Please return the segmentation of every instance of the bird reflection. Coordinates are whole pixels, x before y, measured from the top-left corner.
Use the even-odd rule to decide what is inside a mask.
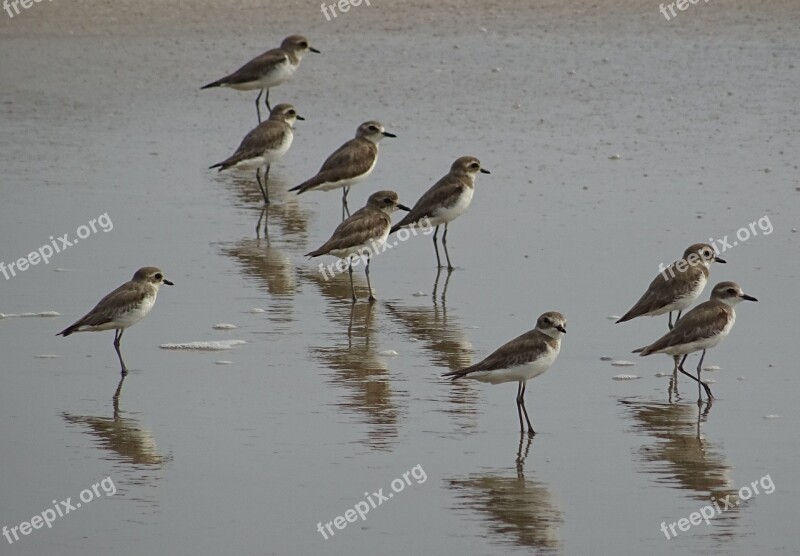
[[[99,447],[107,451],[114,460],[137,467],[142,466],[152,466],[161,467],[171,459],[160,454],[151,433],[140,426],[137,420],[121,416],[119,406],[122,387],[126,377],[122,376],[113,397],[113,417],[79,416],[63,412],[62,417],[70,424],[83,426],[87,428],[86,433],[90,435]]]
[[[236,171],[230,174],[217,174],[212,178],[234,194],[237,199],[236,205],[240,207],[251,207],[259,213],[256,225],[256,237],[270,238],[269,227],[280,232],[279,236],[284,243],[298,249],[307,249],[309,210],[303,208],[297,199],[297,195],[288,193],[288,183],[273,172],[268,183],[270,204],[264,206],[263,197],[257,185],[249,172]]]
[[[705,404],[698,406],[695,402],[682,404],[619,398],[618,403],[634,418],[632,428],[636,434],[655,438],[655,443],[642,446],[636,451],[644,473],[654,474],[656,483],[687,491],[689,496],[705,505],[712,499],[721,500],[729,496],[734,499],[737,491],[734,487],[731,467],[727,465],[720,446],[708,441],[701,433],[701,424],[707,420],[711,405]],[[737,510],[732,509],[714,518],[715,534],[725,538],[733,534],[732,527],[738,520]]]
[[[268,292],[274,296],[293,296],[296,291],[295,265],[293,259],[283,251],[273,246],[270,241],[246,238],[232,245],[222,247],[221,252],[236,261],[242,273],[265,285]]]
[[[454,490],[457,503],[454,509],[482,515],[492,533],[488,540],[501,544],[529,547],[539,552],[560,552],[564,548],[558,530],[564,523],[564,514],[546,484],[525,477],[524,466],[533,439],[525,435],[520,435],[514,473],[495,472],[475,474],[463,479],[448,479],[448,486]]]
[[[301,277],[316,285],[328,301],[324,315],[326,322],[334,323],[336,331],[329,334],[330,340],[323,346],[310,346],[310,353],[332,371],[327,377],[327,381],[345,392],[336,404],[343,413],[354,415],[358,422],[368,425],[368,432],[359,442],[373,450],[389,451],[398,438],[400,422],[403,413],[398,406],[397,397],[407,397],[408,393],[392,387],[397,384],[390,375],[387,357],[378,355],[378,347],[373,338],[376,332],[376,315],[381,304],[352,304],[349,278],[346,272],[325,280],[320,274],[313,272],[300,272]],[[363,277],[356,284],[357,288],[366,285]]]
[[[399,303],[387,301],[383,303],[389,316],[404,328],[400,330],[413,342],[421,346],[430,359],[431,365],[442,370],[456,370],[472,365],[473,347],[463,328],[459,318],[448,311],[446,303],[446,288],[451,272],[440,270],[437,274],[433,289],[433,303],[429,306],[405,306]],[[452,384],[448,381],[444,392],[448,402],[441,405],[436,411],[443,411],[455,419],[457,428],[463,431],[476,431],[479,424],[477,420],[479,393],[474,384],[467,381],[458,381]],[[430,383],[441,383],[440,372],[427,368]],[[447,274],[441,297],[437,296],[440,274]]]

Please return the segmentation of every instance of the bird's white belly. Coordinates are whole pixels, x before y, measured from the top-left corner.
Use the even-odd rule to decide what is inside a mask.
[[[226,85],[237,90],[243,91],[261,89],[268,89],[278,85],[290,78],[296,70],[297,66],[293,65],[287,60],[278,65],[255,81]]]
[[[706,338],[667,348],[658,352],[673,356],[678,355],[682,355],[712,348],[719,344],[730,332],[735,322],[735,314],[729,321],[720,333],[712,337]]]
[[[454,204],[449,207],[442,207],[436,210],[430,218],[430,225],[436,226],[450,222],[465,212],[471,203],[475,189],[467,187],[462,193]]]
[[[271,164],[279,159],[288,151],[292,144],[293,140],[293,133],[290,132],[284,135],[283,141],[277,148],[265,151],[264,156],[266,163]]]
[[[352,186],[366,179],[372,172],[376,165],[377,159],[377,155],[376,155],[369,169],[364,173],[359,175],[333,182],[325,182],[314,188],[318,190],[327,191]]]
[[[707,283],[707,279],[704,274],[701,274],[693,289],[685,295],[676,299],[671,303],[661,308],[648,313],[649,316],[656,316],[665,314],[669,312],[678,311],[682,311],[690,307],[695,300],[700,296]]]

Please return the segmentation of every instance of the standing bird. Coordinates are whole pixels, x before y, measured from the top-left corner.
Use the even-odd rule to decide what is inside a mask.
[[[328,241],[316,250],[305,255],[313,258],[328,254],[347,260],[350,278],[353,304],[357,301],[353,280],[353,274],[351,256],[366,258],[366,265],[365,270],[369,292],[369,301],[375,301],[371,285],[369,268],[371,256],[381,251],[388,237],[391,226],[391,214],[397,209],[409,211],[408,207],[399,203],[397,194],[392,191],[384,190],[372,194],[368,199],[367,204],[345,220],[337,227]],[[325,275],[323,265],[320,263],[320,270]]]
[[[474,181],[478,173],[490,174],[488,170],[481,168],[479,159],[469,156],[464,156],[455,160],[451,166],[449,173],[436,182],[417,202],[409,213],[400,222],[393,226],[391,233],[397,232],[401,228],[417,225],[422,219],[427,219],[428,225],[436,227],[433,237],[438,267],[442,268],[438,247],[437,238],[440,224],[445,224],[445,229],[442,240],[447,261],[447,270],[453,270],[448,251],[446,240],[449,222],[461,215],[470,205],[474,191]]]
[[[454,380],[465,377],[493,384],[515,381],[519,383],[516,400],[521,431],[525,431],[522,419],[523,412],[528,426],[528,435],[532,437],[535,433],[529,420],[524,401],[524,395],[527,381],[544,373],[554,362],[560,351],[560,339],[566,332],[566,318],[560,312],[546,312],[538,318],[535,329],[529,331],[506,343],[480,362],[464,369],[446,373],[442,376],[450,377]]]
[[[228,87],[243,91],[256,90],[260,91],[255,101],[259,124],[261,120],[259,103],[261,96],[266,89],[265,104],[268,110],[272,110],[269,104],[269,92],[270,88],[281,84],[293,75],[307,52],[319,53],[320,51],[310,46],[308,39],[299,35],[292,35],[284,39],[279,48],[269,50],[251,60],[231,74],[200,88]]]
[[[743,293],[741,287],[734,282],[719,282],[713,289],[710,299],[694,308],[678,321],[670,331],[652,344],[633,351],[641,356],[646,356],[655,353],[663,353],[674,357],[683,356],[678,367],[679,371],[698,382],[698,403],[701,399],[700,386],[704,388],[709,401],[713,398],[709,386],[700,380],[701,370],[706,351],[720,343],[730,332],[735,322],[736,317],[734,306],[744,300],[757,301],[755,297]],[[689,353],[703,351],[696,370],[697,374],[696,378],[684,370],[683,365]]]
[[[347,204],[347,197],[350,187],[367,178],[375,167],[378,157],[378,142],[385,137],[395,138],[397,136],[385,131],[384,127],[379,121],[369,121],[362,124],[357,128],[355,138],[348,141],[327,158],[317,174],[313,177],[290,190],[300,194],[307,191],[320,190],[325,191],[343,188],[342,206],[342,219],[350,214]]]
[[[676,324],[681,317],[681,312],[692,304],[697,297],[701,294],[708,280],[710,267],[713,262],[726,263],[726,261],[718,257],[713,247],[702,242],[689,246],[685,251],[682,258],[660,272],[658,276],[652,280],[647,290],[631,309],[616,322],[624,322],[640,316],[655,316],[669,313],[669,328],[673,329],[672,312],[677,310]]]
[[[135,324],[145,317],[152,309],[156,301],[158,291],[162,284],[169,285],[175,285],[170,281],[165,279],[161,270],[155,267],[143,267],[136,271],[131,281],[125,283],[107,295],[88,313],[80,319],[56,335],[68,336],[74,332],[115,330],[114,346],[121,366],[121,372],[124,377],[128,373],[120,351],[120,340],[125,329]]]
[[[304,120],[291,104],[278,104],[271,110],[269,118],[247,133],[234,154],[227,159],[208,168],[217,168],[222,171],[232,167],[242,169],[256,169],[256,178],[266,205],[269,203],[267,182],[271,164],[283,156],[291,146],[293,139],[293,125],[296,120]],[[260,177],[261,167],[265,167],[263,186]]]

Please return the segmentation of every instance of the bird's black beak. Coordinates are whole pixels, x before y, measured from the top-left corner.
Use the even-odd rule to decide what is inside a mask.
[[[311,47],[309,47],[309,50],[314,53],[321,53],[318,49]]]
[[[561,325],[560,325],[556,327],[556,329],[565,334],[567,333],[565,326]]]
[[[381,134],[386,137],[394,138],[398,137],[396,135],[389,132],[385,132],[385,131]]]
[[[480,173],[489,174],[491,174],[491,172],[485,169],[481,168],[480,171]]]
[[[755,297],[745,294],[744,294],[740,297],[744,300],[750,301],[754,301],[754,302],[758,301]]]
[[[299,115],[296,115],[296,119],[301,121],[305,121],[305,118]]]
[[[727,262],[727,261],[719,257],[715,257],[715,262],[726,264]]]
[[[410,212],[411,209],[408,207],[402,204],[398,203],[397,206],[398,209],[408,212]]]
[[[174,283],[166,279],[163,279],[162,282],[163,284],[171,286],[175,284]]]

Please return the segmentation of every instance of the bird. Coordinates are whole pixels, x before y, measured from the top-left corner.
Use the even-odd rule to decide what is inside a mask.
[[[221,162],[209,167],[209,169],[219,168],[220,172],[231,167],[245,169],[256,169],[256,178],[266,205],[269,203],[267,182],[271,164],[283,156],[291,146],[293,139],[293,125],[296,120],[305,120],[302,116],[298,115],[294,106],[290,104],[278,104],[271,110],[269,118],[247,133],[233,155]],[[260,171],[264,166],[264,181],[263,186],[260,177]]]
[[[453,270],[448,251],[446,239],[449,223],[466,211],[470,204],[473,196],[475,178],[478,173],[491,174],[488,170],[481,168],[480,160],[471,156],[464,156],[455,160],[451,166],[450,171],[423,194],[407,215],[391,229],[392,234],[403,228],[413,226],[424,220],[427,227],[436,226],[433,237],[438,267],[442,268],[438,247],[437,237],[440,225],[444,224],[445,228],[442,240],[447,261],[447,270]]]
[[[369,301],[374,303],[375,299],[371,285],[369,267],[372,256],[382,252],[386,249],[384,245],[388,237],[391,226],[391,214],[398,209],[406,211],[411,210],[399,202],[398,196],[394,191],[382,190],[370,195],[365,206],[357,211],[337,226],[330,239],[319,248],[305,255],[312,258],[323,255],[330,254],[346,261],[350,278],[353,304],[357,301],[353,279],[352,267],[359,259],[366,260],[365,270],[369,292]],[[325,276],[324,266],[320,263],[320,272]],[[338,270],[343,271],[343,267],[337,263]]]
[[[308,191],[318,190],[327,191],[343,187],[342,207],[342,219],[350,214],[347,204],[347,196],[351,186],[367,178],[373,170],[376,164],[379,150],[378,145],[379,141],[385,137],[396,138],[395,134],[386,132],[384,127],[379,121],[367,121],[357,127],[355,138],[348,141],[327,158],[317,174],[289,191],[296,191],[298,195]]]
[[[566,317],[558,311],[544,312],[537,320],[535,328],[506,343],[480,362],[460,370],[444,373],[443,376],[455,380],[463,378],[469,378],[493,384],[517,381],[518,387],[516,400],[521,431],[526,432],[521,418],[524,413],[528,428],[528,436],[536,435],[531,424],[525,407],[524,398],[527,380],[537,377],[547,371],[554,362],[560,351],[561,338],[566,334]]]
[[[696,306],[680,319],[669,332],[651,344],[633,351],[641,356],[646,356],[656,353],[662,353],[675,357],[683,355],[677,370],[698,382],[698,403],[702,399],[700,385],[704,388],[709,401],[713,398],[709,386],[700,380],[702,364],[707,350],[719,344],[730,332],[736,320],[734,306],[744,300],[751,301],[758,301],[755,297],[745,294],[736,282],[724,281],[714,286],[709,300]],[[688,354],[701,350],[703,350],[696,370],[697,374],[696,378],[684,370],[683,366]]]
[[[234,72],[216,81],[204,85],[201,89],[205,89],[217,87],[229,87],[241,91],[260,90],[255,102],[257,110],[258,120],[261,124],[261,118],[259,102],[262,95],[266,89],[265,104],[268,110],[272,110],[269,104],[269,90],[290,78],[295,72],[305,54],[309,52],[320,53],[317,49],[310,46],[308,39],[300,35],[291,35],[284,39],[279,48],[271,49],[252,59]]]
[[[655,316],[669,313],[669,329],[673,328],[672,312],[677,310],[676,324],[681,317],[682,311],[691,305],[702,292],[708,280],[710,268],[712,262],[727,263],[717,255],[711,244],[697,243],[688,247],[684,252],[682,258],[664,269],[653,279],[646,291],[628,312],[616,321],[616,323],[625,322],[640,316]]]
[[[158,292],[162,285],[174,286],[174,283],[166,279],[162,271],[156,267],[142,267],[136,271],[131,280],[125,283],[101,299],[93,309],[80,319],[57,334],[66,337],[74,333],[88,331],[95,332],[115,329],[114,345],[121,367],[121,372],[124,377],[128,372],[120,351],[120,341],[125,329],[137,323],[149,313],[155,304]]]

